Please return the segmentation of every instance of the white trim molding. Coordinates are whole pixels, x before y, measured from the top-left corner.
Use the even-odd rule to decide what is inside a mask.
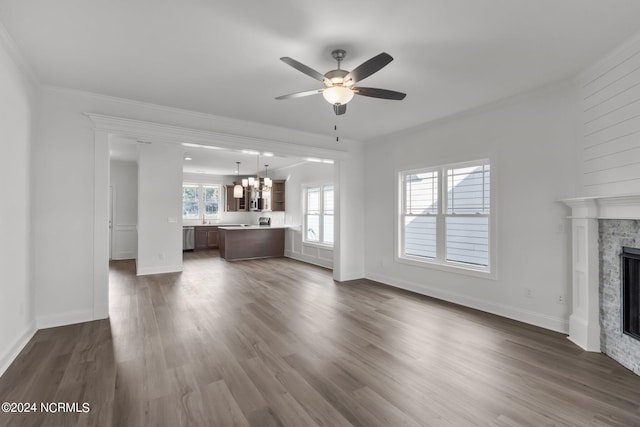
[[[572,209],[571,219],[572,224],[572,311],[569,321],[569,339],[576,344],[587,351],[600,352],[601,348],[600,344],[599,301],[599,273],[598,219],[631,219],[640,220],[640,195],[626,195],[607,197],[588,197],[564,199],[560,200]]]
[[[37,75],[32,67],[18,47],[15,41],[11,36],[4,25],[0,21],[0,45],[4,46],[7,52],[15,63],[27,78],[29,83],[38,88],[41,84]]]
[[[74,311],[70,311],[37,317],[36,324],[38,330],[87,322],[97,320],[94,315],[94,310],[76,310]],[[104,309],[105,306],[97,305],[101,303],[97,303],[96,307]]]
[[[9,367],[35,334],[37,331],[36,327],[35,322],[31,322],[22,335],[8,351],[0,356],[0,376],[2,376]]]
[[[568,328],[566,319],[560,317],[544,315],[533,311],[521,309],[487,300],[457,293],[432,287],[424,284],[406,280],[394,278],[382,274],[374,273],[368,273],[365,278],[406,290],[474,309],[493,314],[558,332],[566,333]]]
[[[168,265],[170,266],[146,267],[137,267],[136,275],[139,276],[158,274],[173,273],[179,273],[183,271],[183,265],[172,265],[174,266]]]
[[[232,149],[253,149],[259,151],[268,150],[277,153],[285,153],[292,156],[325,158],[335,160],[346,158],[347,152],[344,147],[332,148],[322,148],[248,136],[188,128],[164,124],[90,113],[84,113],[93,123],[95,131],[103,131],[122,135],[135,136],[143,140],[155,142],[174,143],[178,142],[217,146],[221,148]]]
[[[284,254],[285,257],[310,264],[329,269],[333,271],[333,260],[328,260],[317,257],[310,256],[305,254],[294,252],[287,249]]]

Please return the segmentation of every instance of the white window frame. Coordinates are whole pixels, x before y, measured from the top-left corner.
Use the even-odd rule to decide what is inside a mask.
[[[332,183],[327,183],[325,184],[314,184],[304,185],[302,193],[303,211],[303,218],[302,241],[304,245],[325,248],[333,248],[334,242],[326,242],[324,234],[324,222],[325,212],[324,201],[325,187],[332,187],[334,194],[334,207],[332,216],[334,217],[334,231],[335,229],[335,185]],[[308,199],[307,195],[309,189],[319,189],[320,193],[319,222],[319,241],[307,240],[307,219]],[[335,241],[335,235],[331,237]]]
[[[496,181],[496,172],[495,161],[486,157],[485,159],[403,170],[396,170],[397,184],[395,226],[395,260],[399,263],[489,279],[497,280],[496,258],[497,254],[496,215],[497,197],[494,189]],[[436,218],[436,257],[432,259],[404,254],[405,194],[404,180],[406,175],[418,173],[426,173],[435,171],[438,173],[438,203],[437,214],[423,214],[427,216],[432,216]],[[447,171],[451,169],[478,166],[489,163],[490,168],[489,213],[480,215],[470,214],[447,214]],[[451,216],[458,217],[469,217],[486,216],[488,220],[488,267],[483,267],[470,264],[446,260],[446,218]]]
[[[182,216],[183,220],[196,220],[202,217],[202,205],[201,201],[202,199],[202,194],[201,189],[199,184],[191,183],[183,183],[182,188],[182,193],[183,197],[182,202],[182,209],[183,213]],[[184,195],[185,187],[192,187],[198,189],[198,215],[194,217],[186,216],[184,214]]]
[[[198,188],[198,204],[199,214],[197,218],[191,217],[184,217],[183,215],[183,220],[188,220],[211,219],[211,220],[220,218],[220,213],[223,205],[222,196],[223,198],[222,189],[222,185],[215,183],[203,183],[183,182],[183,188],[189,186]],[[209,215],[206,214],[204,200],[204,194],[205,188],[217,188],[219,196],[218,199],[218,210],[217,214]]]

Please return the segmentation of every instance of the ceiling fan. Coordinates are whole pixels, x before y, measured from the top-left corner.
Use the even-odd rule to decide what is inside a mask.
[[[338,64],[336,69],[328,71],[324,75],[313,69],[289,57],[279,58],[285,63],[315,79],[323,82],[324,88],[284,95],[274,98],[278,100],[303,97],[321,93],[328,102],[332,104],[336,115],[346,114],[346,105],[356,94],[370,97],[393,100],[401,100],[407,97],[405,93],[384,89],[353,86],[358,82],[377,72],[391,62],[393,58],[388,54],[384,52],[364,62],[350,72],[340,68],[340,62],[346,57],[346,50],[336,49],[331,54]]]

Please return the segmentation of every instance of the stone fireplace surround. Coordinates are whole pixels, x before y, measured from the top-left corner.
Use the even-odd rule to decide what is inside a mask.
[[[587,351],[603,352],[637,374],[640,374],[640,341],[623,334],[620,318],[620,254],[623,246],[640,248],[640,195],[573,198],[563,200],[572,210],[571,218],[572,224],[572,312],[569,321],[569,339]]]

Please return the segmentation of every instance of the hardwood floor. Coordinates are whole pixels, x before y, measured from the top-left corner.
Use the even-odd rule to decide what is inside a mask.
[[[133,261],[112,261],[110,272],[111,298],[110,320],[39,331],[0,381],[0,401],[90,401],[92,410],[89,414],[24,414],[18,417],[0,413],[1,425],[228,426],[423,426],[543,426],[640,426],[640,378],[604,355],[584,352],[560,334],[363,280],[335,284],[330,271],[284,258],[230,263],[218,258],[215,250],[185,254],[184,273],[135,277]]]

